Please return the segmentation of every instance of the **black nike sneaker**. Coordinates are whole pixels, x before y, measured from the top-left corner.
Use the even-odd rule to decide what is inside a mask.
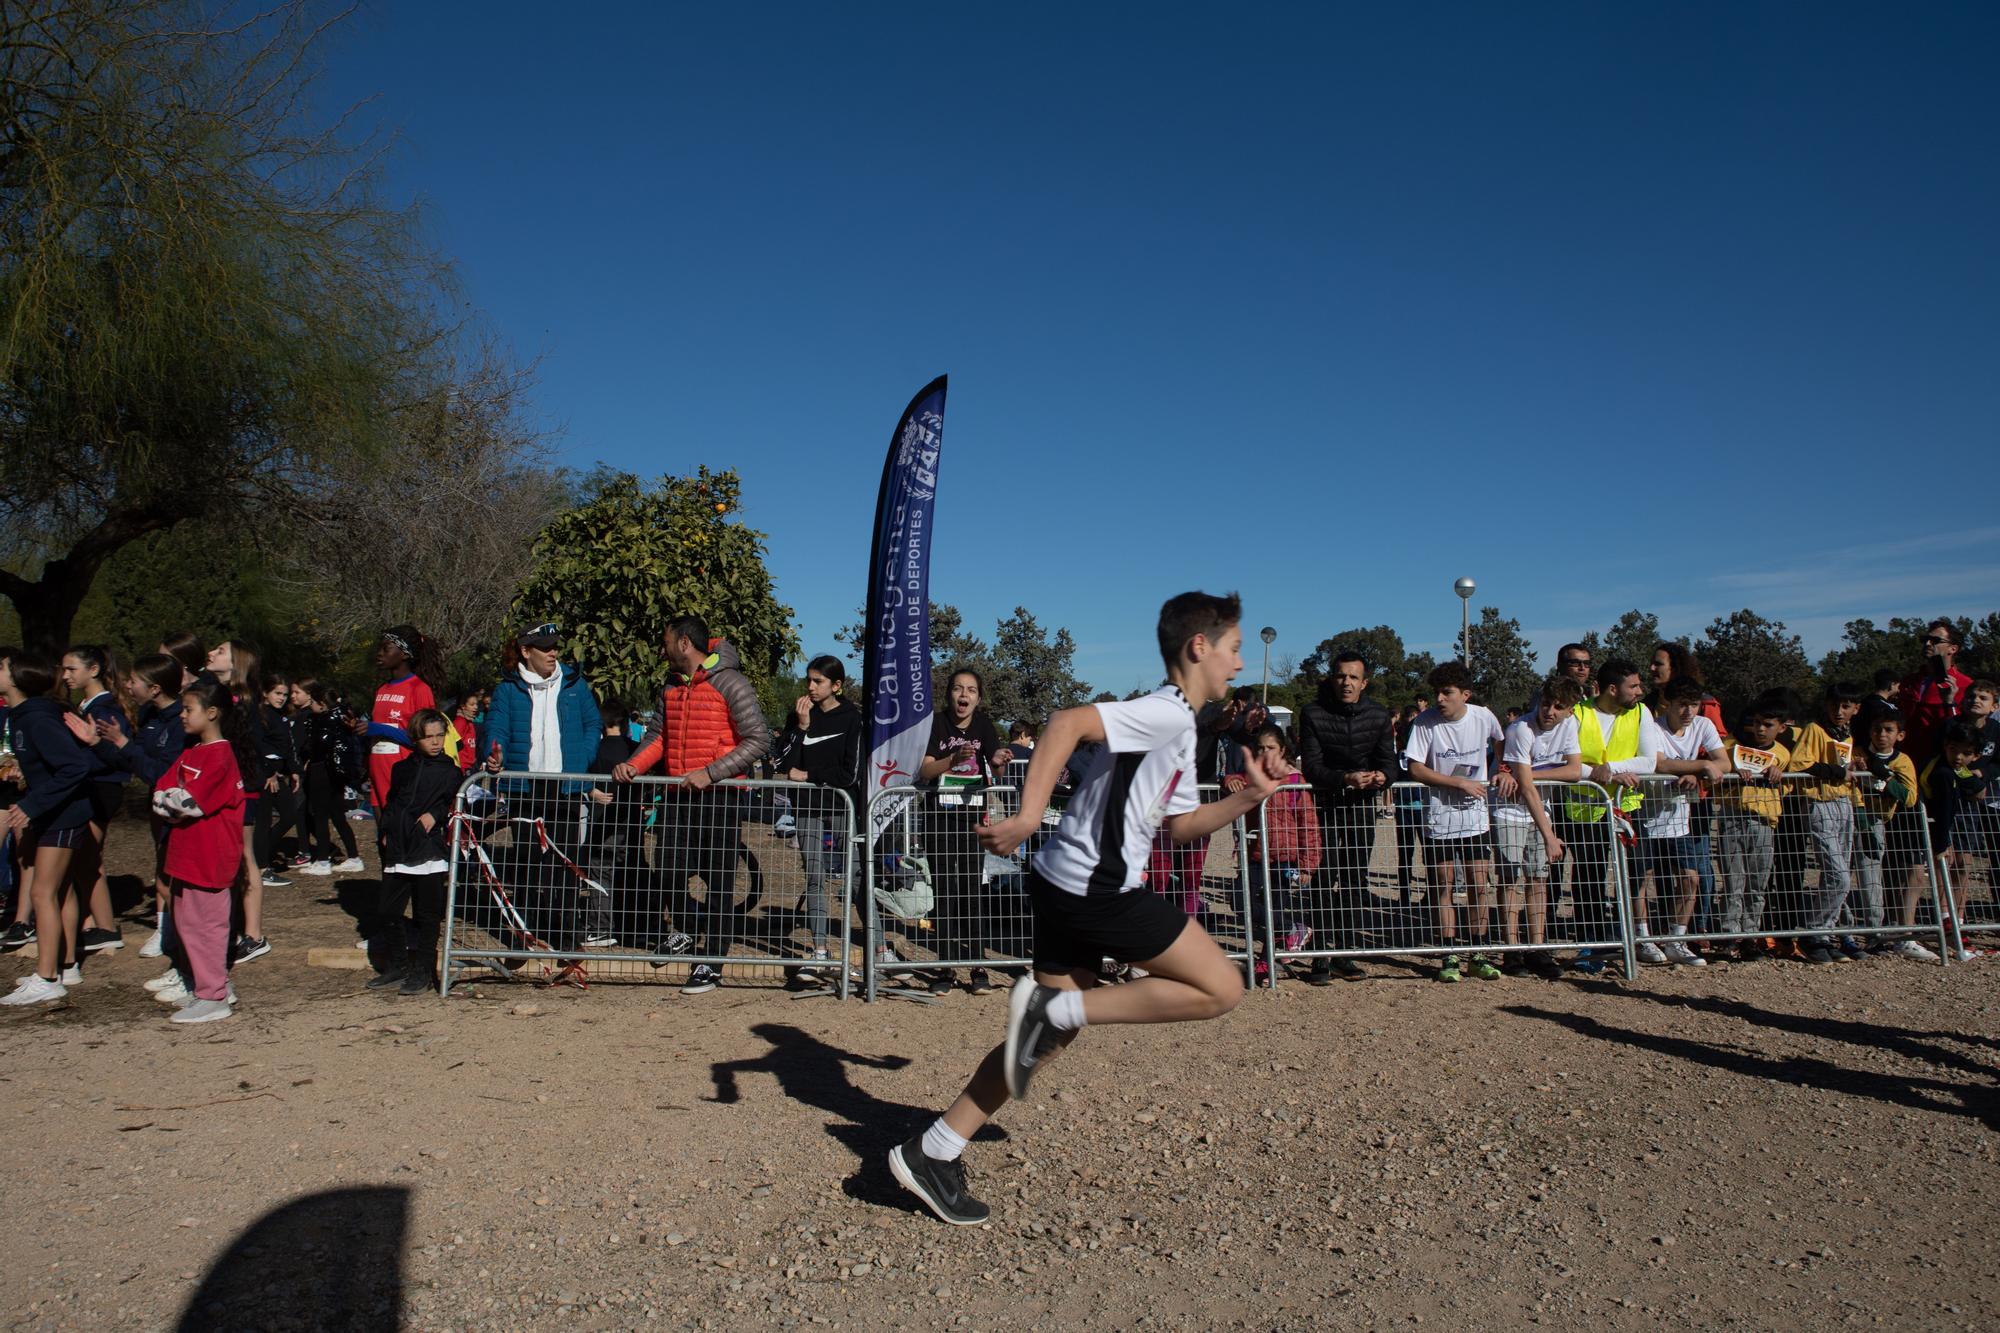
[[[1047,1007],[1060,993],[1056,988],[1040,985],[1030,976],[1024,976],[1015,983],[1010,995],[1004,1066],[1010,1095],[1017,1100],[1025,1100],[1036,1067],[1056,1046],[1059,1033],[1048,1023]]]
[[[962,1160],[939,1160],[927,1156],[923,1149],[923,1134],[921,1130],[914,1138],[890,1151],[888,1159],[891,1172],[902,1185],[920,1198],[928,1208],[942,1220],[953,1225],[977,1225],[988,1221],[991,1212],[987,1205],[971,1197],[967,1191]]]

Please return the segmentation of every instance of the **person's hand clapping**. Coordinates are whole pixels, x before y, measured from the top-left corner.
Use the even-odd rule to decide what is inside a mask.
[[[78,714],[65,712],[62,716],[64,724],[75,738],[84,745],[93,745],[99,738],[98,732],[92,721]],[[100,720],[96,725],[100,726],[105,724]]]

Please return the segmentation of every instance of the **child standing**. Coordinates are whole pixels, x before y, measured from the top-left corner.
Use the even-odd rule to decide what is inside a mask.
[[[932,916],[935,952],[939,960],[981,960],[984,956],[981,852],[976,836],[983,817],[987,780],[1002,781],[1011,758],[981,704],[984,678],[968,667],[950,672],[946,706],[935,713],[931,743],[920,768],[920,780],[933,788],[924,798],[922,840],[936,876],[936,905]],[[966,976],[967,991],[978,996],[992,990],[986,968],[975,965]],[[932,995],[946,995],[953,989],[952,971],[943,967],[932,975],[927,987]]]
[[[864,745],[861,711],[843,697],[845,669],[837,657],[825,655],[812,659],[807,671],[807,693],[794,704],[795,732],[785,771],[792,781],[814,783],[814,788],[794,792],[795,824],[802,861],[813,950],[806,966],[796,970],[795,981],[801,985],[820,984],[820,970],[830,963],[834,916],[828,881],[841,879],[847,872],[845,832],[851,825],[850,811],[859,812]],[[848,793],[845,801],[831,794],[833,790]]]
[[[317,681],[308,681],[302,745],[304,828],[311,859],[302,872],[314,876],[359,872],[363,869],[349,820],[345,817],[343,795],[349,772],[342,755],[357,743],[343,725],[344,700],[337,689]],[[336,834],[345,858],[336,864],[331,858]]]
[[[79,853],[90,849],[90,758],[62,722],[64,707],[53,696],[59,676],[53,663],[17,649],[0,649],[0,696],[6,699],[7,736],[25,788],[17,803],[0,816],[0,829],[33,840],[30,894],[34,907],[37,965],[0,1004],[18,1006],[64,999],[69,986],[82,982],[78,951],[79,903],[75,880]]]
[[[889,1155],[891,1173],[947,1223],[976,1226],[991,1210],[967,1193],[961,1156],[969,1140],[1009,1099],[1026,1097],[1032,1076],[1089,1024],[1160,1023],[1216,1018],[1230,1011],[1243,996],[1242,975],[1204,931],[1168,899],[1140,886],[1153,836],[1164,820],[1183,844],[1208,835],[1254,810],[1275,787],[1259,769],[1248,772],[1243,790],[1204,806],[1196,795],[1195,708],[1220,697],[1242,664],[1239,600],[1195,592],[1179,595],[1163,605],[1157,631],[1169,683],[1143,699],[1067,709],[1051,719],[1032,760],[1017,814],[981,829],[978,840],[990,854],[1008,856],[1039,828],[1059,774],[1081,741],[1102,742],[1053,835],[1033,857],[1025,882],[1034,917],[1033,975],[1016,982],[1010,1000],[1006,1040],[988,1053],[948,1111]],[[1099,987],[1097,969],[1105,957],[1139,965],[1148,975],[1122,985]]]
[[[1718,928],[1721,933],[1754,935],[1762,929],[1765,898],[1772,881],[1776,839],[1783,808],[1783,775],[1790,770],[1791,754],[1779,739],[1786,723],[1782,710],[1768,697],[1752,704],[1738,720],[1735,739],[1725,742],[1725,754],[1735,778],[1721,789],[1716,830],[1716,856],[1722,883]],[[1750,962],[1764,955],[1762,939],[1746,939],[1739,945],[1738,958]]]
[[[1449,661],[1433,670],[1427,679],[1436,693],[1436,705],[1417,717],[1404,753],[1412,778],[1430,787],[1423,844],[1430,898],[1436,914],[1439,940],[1448,947],[1456,941],[1452,880],[1453,866],[1465,865],[1471,884],[1471,940],[1474,950],[1467,966],[1455,952],[1446,956],[1436,976],[1440,982],[1458,982],[1464,969],[1480,980],[1498,979],[1501,973],[1480,951],[1487,941],[1493,898],[1490,882],[1493,842],[1486,796],[1494,758],[1505,739],[1497,718],[1488,708],[1470,702],[1472,679],[1463,664]],[[1513,800],[1517,794],[1513,777],[1503,770],[1491,783],[1501,800]]]
[[[1903,732],[1900,711],[1885,704],[1872,714],[1866,735],[1865,774],[1857,774],[1853,785],[1856,816],[1853,891],[1850,897],[1850,919],[1862,928],[1877,929],[1885,924],[1884,875],[1889,831],[1902,812],[1913,809],[1917,802],[1917,777],[1912,761],[1897,749]],[[1850,961],[1859,959],[1864,951],[1856,937],[1848,936],[1841,940],[1842,955]]]
[[[87,881],[89,887],[82,908],[84,915],[80,936],[81,949],[87,953],[120,949],[124,945],[114,912],[101,854],[108,827],[122,809],[126,774],[120,769],[107,765],[93,753],[93,780],[88,789],[92,804],[91,847],[87,854],[80,848],[74,872],[81,888]],[[120,672],[115,654],[105,645],[78,645],[67,650],[61,662],[62,685],[75,695],[77,715],[89,722],[106,721],[130,738],[132,722],[116,689]]]
[[[385,805],[393,768],[410,753],[408,723],[419,710],[436,708],[437,694],[443,687],[443,660],[437,645],[412,625],[398,625],[383,632],[376,649],[376,668],[387,679],[376,691],[369,719],[353,718],[348,724],[355,734],[371,740],[368,770],[370,790],[378,818]],[[385,836],[378,822],[378,836]]]
[[[1582,686],[1571,677],[1559,675],[1545,681],[1534,709],[1506,728],[1502,757],[1518,791],[1518,800],[1495,802],[1492,813],[1504,899],[1502,913],[1506,943],[1521,943],[1519,918],[1523,907],[1521,886],[1525,883],[1526,942],[1537,947],[1547,943],[1548,890],[1551,866],[1562,858],[1566,850],[1554,828],[1537,783],[1575,782],[1583,776],[1575,708],[1583,699]],[[1559,979],[1563,971],[1550,952],[1527,953],[1521,967],[1547,980]],[[1509,962],[1524,955],[1508,954]]]
[[[1986,782],[1976,766],[1981,744],[1981,734],[1963,718],[1946,724],[1939,739],[1939,754],[1928,762],[1919,777],[1920,794],[1929,826],[1932,862],[1928,870],[1941,884],[1947,883],[1941,869],[1952,849],[1959,811],[1978,797]],[[1939,891],[1940,907],[1953,928],[1946,937],[1956,959],[1967,962],[1977,956],[1964,942],[1958,905],[1948,887]],[[1914,883],[1906,889],[1905,924],[1914,924],[1916,891]]]
[[[1820,719],[1805,726],[1792,753],[1794,768],[1812,777],[1803,794],[1807,802],[1807,832],[1819,860],[1820,880],[1817,889],[1804,894],[1805,915],[1800,925],[1816,933],[1801,941],[1802,958],[1810,964],[1833,962],[1832,934],[1850,888],[1854,833],[1853,787],[1854,747],[1850,724],[1859,709],[1864,690],[1848,681],[1831,684],[1822,703]]]
[[[438,987],[436,964],[449,868],[447,826],[463,776],[454,759],[445,754],[450,721],[438,710],[425,707],[410,717],[407,731],[413,746],[411,754],[394,765],[380,823],[384,837],[384,883],[377,920],[384,954],[384,971],[367,983],[369,990],[397,986],[401,995],[414,996]],[[405,926],[406,907],[414,913],[414,933]]]
[[[1281,728],[1267,723],[1252,734],[1246,757],[1246,773],[1226,775],[1221,784],[1226,792],[1240,792],[1248,784],[1247,769],[1255,767],[1278,788],[1265,803],[1264,854],[1252,861],[1252,950],[1258,937],[1266,941],[1266,957],[1255,964],[1255,976],[1261,983],[1271,975],[1273,946],[1279,944],[1288,952],[1300,950],[1309,942],[1313,933],[1304,920],[1304,886],[1319,869],[1322,853],[1317,809],[1310,788],[1294,762]],[[1267,891],[1275,907],[1286,914],[1283,940],[1276,940],[1265,905]],[[1269,885],[1258,880],[1268,867]]]
[[[179,696],[188,744],[156,784],[152,807],[168,824],[162,874],[172,896],[171,913],[187,973],[193,977],[193,996],[172,1018],[175,1023],[194,1024],[222,1020],[232,1016],[229,968],[232,884],[243,859],[242,818],[244,795],[239,754],[245,738],[237,706],[228,688],[212,680],[198,680]]]
[[[1637,849],[1640,880],[1634,895],[1635,929],[1642,939],[1637,952],[1641,962],[1705,966],[1706,959],[1690,950],[1681,938],[1688,933],[1700,884],[1700,868],[1708,862],[1710,849],[1706,822],[1697,837],[1691,800],[1700,796],[1702,779],[1718,779],[1728,771],[1722,740],[1713,722],[1703,712],[1706,696],[1699,682],[1683,674],[1667,681],[1660,691],[1658,717],[1661,733],[1655,772],[1678,778],[1671,787],[1656,782],[1647,788]],[[1665,909],[1660,915],[1668,938],[1664,948],[1653,940],[1648,918],[1646,884],[1649,879],[1658,885]]]

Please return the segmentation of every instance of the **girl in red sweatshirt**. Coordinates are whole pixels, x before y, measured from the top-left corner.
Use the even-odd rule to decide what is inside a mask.
[[[243,861],[243,790],[240,751],[249,741],[230,689],[211,678],[200,678],[180,695],[187,746],[156,784],[152,807],[168,824],[161,880],[171,893],[171,914],[194,995],[172,1018],[177,1023],[203,1023],[228,1018],[232,1015],[228,970],[231,923],[231,886]]]
[[[1275,942],[1288,952],[1304,948],[1313,932],[1305,922],[1304,886],[1310,883],[1320,864],[1322,852],[1317,811],[1310,790],[1296,766],[1284,733],[1275,725],[1266,725],[1252,735],[1249,760],[1281,786],[1265,803],[1263,825],[1265,844],[1261,858],[1253,864],[1252,911],[1257,920],[1257,934],[1272,941],[1265,902],[1265,886],[1258,877],[1262,867],[1269,866],[1269,898],[1287,918],[1283,939]],[[1231,775],[1223,779],[1224,790],[1236,791],[1246,784],[1242,775]],[[1255,969],[1259,981],[1269,978],[1269,963],[1260,960]]]

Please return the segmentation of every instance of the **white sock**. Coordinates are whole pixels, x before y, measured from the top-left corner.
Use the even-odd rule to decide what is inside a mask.
[[[926,1156],[935,1160],[950,1161],[956,1160],[963,1154],[969,1142],[950,1128],[941,1116],[925,1132],[921,1145]]]
[[[1673,936],[1684,936],[1687,932],[1687,926],[1678,924],[1669,927],[1669,934]]]
[[[1077,990],[1065,990],[1050,1002],[1045,1012],[1051,1027],[1059,1031],[1072,1031],[1082,1028],[1086,1023],[1082,992]]]
[[[1643,923],[1636,924],[1636,935],[1640,938],[1650,938],[1650,930],[1648,925]]]

